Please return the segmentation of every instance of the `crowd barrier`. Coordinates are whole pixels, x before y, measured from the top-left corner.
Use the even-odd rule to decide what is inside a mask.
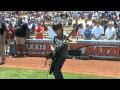
[[[75,43],[72,43],[70,46],[71,49],[80,49],[82,53],[82,54],[87,55],[91,57],[97,58],[110,59],[120,59],[120,41],[118,40],[79,40]]]
[[[70,44],[69,49],[70,50],[81,50],[81,53],[84,55],[86,55],[98,58],[120,58],[120,41],[118,40],[78,40],[75,42]],[[51,39],[27,39],[26,42],[26,48],[27,56],[45,56],[50,52],[51,52],[50,48],[50,44],[51,44],[53,40]]]

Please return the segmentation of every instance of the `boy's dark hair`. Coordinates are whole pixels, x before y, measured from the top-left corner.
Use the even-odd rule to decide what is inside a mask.
[[[62,24],[60,23],[56,24],[55,23],[52,27],[55,32],[56,30],[62,28]]]

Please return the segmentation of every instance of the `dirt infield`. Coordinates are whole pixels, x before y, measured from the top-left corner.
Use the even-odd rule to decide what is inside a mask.
[[[81,73],[90,74],[97,75],[106,76],[110,76],[120,78],[120,61],[116,61],[112,60],[113,61],[103,60],[79,60],[71,59],[67,59],[62,69],[63,72]],[[34,69],[37,70],[48,70],[48,64],[45,68],[44,61],[45,63],[45,58],[39,57],[30,57],[18,58],[14,58],[8,57],[7,60],[6,64],[0,66],[1,67],[5,67],[20,68]]]

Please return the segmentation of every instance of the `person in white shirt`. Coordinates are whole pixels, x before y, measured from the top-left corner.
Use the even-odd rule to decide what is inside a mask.
[[[64,26],[66,25],[67,21],[66,17],[64,15],[62,21],[62,22]]]
[[[102,35],[104,34],[104,30],[102,26],[100,25],[100,21],[98,20],[96,20],[96,26],[94,26],[91,33],[93,38],[93,39],[98,40],[100,40]]]
[[[49,39],[54,39],[54,36],[56,36],[56,34],[53,29],[52,26],[48,26],[48,31]]]
[[[13,19],[11,22],[14,28],[15,24],[16,26],[16,21]]]
[[[83,36],[81,37],[84,38],[85,27],[84,29],[82,22],[80,25],[80,29],[79,27],[78,32],[79,36]]]
[[[113,28],[113,23],[111,22],[108,23],[108,28],[106,29],[105,34],[107,40],[115,40],[116,38],[116,31],[114,27]]]

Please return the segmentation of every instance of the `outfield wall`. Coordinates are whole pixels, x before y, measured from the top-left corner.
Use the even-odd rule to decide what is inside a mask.
[[[101,58],[120,58],[120,41],[116,40],[108,40],[110,41],[106,40],[108,41],[104,40],[78,40],[75,42],[70,44],[69,49],[72,50],[81,50],[82,54],[83,55],[87,55],[92,57]],[[26,48],[27,56],[46,56],[50,51],[51,53],[50,46],[51,42],[52,44],[52,39],[27,39],[26,42]]]

